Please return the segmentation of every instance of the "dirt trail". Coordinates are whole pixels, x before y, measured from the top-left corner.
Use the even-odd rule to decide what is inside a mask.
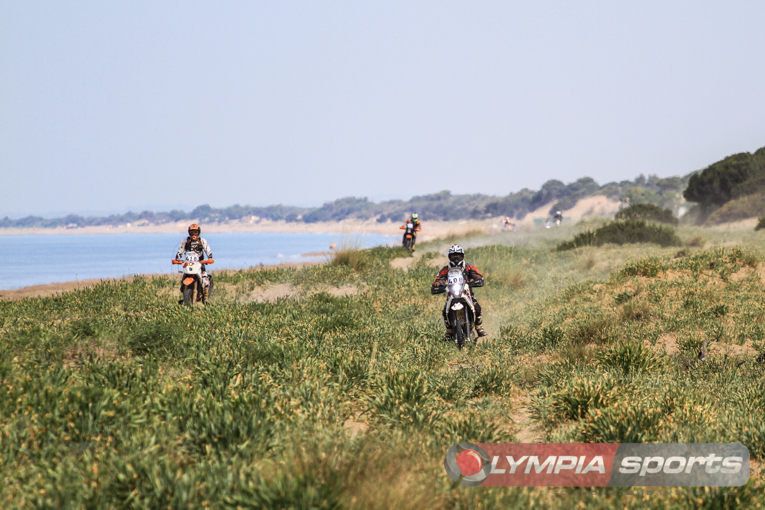
[[[517,429],[515,433],[518,442],[525,443],[534,443],[544,441],[544,435],[531,416],[530,407],[531,403],[528,391],[518,389],[516,393],[509,398],[513,405],[514,413],[510,418],[516,426]]]
[[[390,262],[391,267],[395,269],[400,269],[408,271],[416,265],[417,261],[419,261],[425,253],[430,253],[434,251],[432,250],[421,252],[416,252],[409,256],[401,257],[393,259]],[[446,263],[440,259],[434,259],[427,264],[430,266],[440,268]]]
[[[247,292],[242,292],[241,289],[235,286],[226,286],[224,292],[229,297],[240,303],[263,302],[274,302],[280,299],[289,298],[309,297],[321,292],[324,292],[333,296],[341,297],[359,294],[360,289],[352,285],[345,285],[341,287],[326,286],[326,285],[316,287],[311,291],[306,293],[298,287],[288,283],[281,283],[259,287]]]

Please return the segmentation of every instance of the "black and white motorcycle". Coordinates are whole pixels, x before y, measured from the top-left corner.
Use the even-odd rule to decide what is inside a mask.
[[[447,277],[446,294],[447,299],[446,302],[447,320],[452,333],[452,339],[460,350],[467,342],[472,341],[475,345],[478,335],[474,332],[475,310],[469,284],[465,281],[465,276],[462,270],[458,268],[450,269]]]

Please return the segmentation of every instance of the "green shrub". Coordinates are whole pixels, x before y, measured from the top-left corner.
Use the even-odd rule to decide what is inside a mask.
[[[585,315],[576,319],[573,329],[569,332],[569,339],[572,344],[583,345],[591,343],[606,343],[612,339],[613,335],[613,331],[616,325],[612,317],[604,315],[597,315],[595,316]]]
[[[623,277],[640,276],[652,278],[657,276],[664,268],[663,262],[659,259],[655,257],[649,257],[627,264],[621,269],[618,274]]]
[[[601,365],[607,368],[615,368],[626,374],[631,374],[649,371],[659,366],[660,362],[659,356],[639,342],[623,342],[609,348],[597,356],[598,360]]]
[[[755,231],[763,229],[765,229],[765,216],[761,216],[758,220],[758,222],[756,226],[755,227]]]
[[[554,326],[550,325],[544,327],[541,333],[541,342],[544,347],[548,348],[557,346],[563,338],[563,333],[561,329]]]
[[[594,231],[586,231],[576,235],[573,240],[559,244],[556,250],[561,251],[584,246],[598,246],[608,243],[621,244],[634,243],[652,243],[664,246],[679,246],[681,242],[674,230],[669,227],[647,223],[643,220],[626,220],[608,223]]]
[[[586,416],[591,409],[598,409],[607,405],[612,399],[612,392],[613,384],[609,379],[577,378],[566,382],[564,386],[550,396],[549,407],[550,411],[548,418],[554,422],[570,420],[579,420]]]
[[[70,327],[70,334],[73,339],[82,339],[91,337],[95,336],[96,332],[95,326],[93,325],[92,321],[83,319],[84,320],[78,320],[73,322]]]
[[[627,400],[620,402],[616,405],[602,409],[596,409],[585,422],[581,431],[582,439],[587,442],[614,442],[635,443],[656,441],[659,428],[665,413],[661,408],[638,405],[634,402]]]
[[[375,386],[379,389],[368,399],[369,409],[375,413],[386,423],[403,428],[412,427],[418,428],[431,426],[436,421],[438,414],[432,404],[432,394],[428,388],[427,381],[419,372],[406,372],[394,371],[385,375],[381,381]]]
[[[363,250],[351,249],[342,249],[335,252],[331,260],[331,264],[337,266],[347,266],[357,271],[366,269],[369,265],[366,254]]]
[[[176,328],[172,323],[160,323],[150,322],[138,325],[132,332],[128,340],[128,346],[133,354],[137,356],[141,356],[149,354],[162,355],[168,355],[175,351],[175,340],[178,335]]]
[[[641,220],[654,221],[676,225],[678,224],[678,220],[669,209],[663,209],[653,204],[642,203],[644,204],[634,204],[616,213],[615,220]]]
[[[509,382],[506,368],[492,367],[481,372],[473,384],[472,396],[477,397],[493,394],[497,394],[501,395],[509,387]]]

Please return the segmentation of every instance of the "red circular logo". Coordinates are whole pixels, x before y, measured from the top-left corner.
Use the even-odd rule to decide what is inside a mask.
[[[482,470],[482,460],[479,454],[473,450],[464,450],[457,455],[456,460],[457,466],[459,467],[460,471],[463,476],[471,476],[476,474]]]

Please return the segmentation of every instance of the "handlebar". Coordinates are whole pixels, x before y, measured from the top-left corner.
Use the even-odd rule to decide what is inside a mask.
[[[215,262],[214,259],[210,259],[206,260],[202,260],[198,263],[205,264],[212,264]],[[173,264],[184,264],[184,261],[174,259],[170,262]]]

